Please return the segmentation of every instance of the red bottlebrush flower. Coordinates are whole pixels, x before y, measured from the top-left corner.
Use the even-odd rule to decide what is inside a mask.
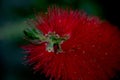
[[[118,28],[112,25],[107,22],[103,22],[98,19],[99,18],[87,16],[86,14],[79,11],[67,10],[66,8],[66,10],[59,8],[49,8],[47,14],[42,15],[38,15],[34,21],[35,26],[37,29],[34,28],[28,29],[24,31],[26,36],[29,41],[33,43],[24,47],[24,49],[29,51],[28,54],[29,54],[27,58],[29,64],[34,64],[34,65],[33,69],[36,71],[40,71],[46,75],[46,77],[50,77],[50,80],[54,79],[57,80],[108,80],[115,75],[115,70],[120,68],[120,32]]]

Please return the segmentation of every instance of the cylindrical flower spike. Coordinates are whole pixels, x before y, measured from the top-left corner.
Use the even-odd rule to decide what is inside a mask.
[[[28,64],[30,64],[34,63],[34,67],[32,68],[36,71],[40,71],[39,70],[47,76],[45,77],[50,77],[50,80],[54,79],[55,80],[108,80],[114,76],[115,74],[115,70],[120,70],[120,32],[118,28],[104,21],[105,22],[103,22],[98,19],[99,18],[87,16],[84,12],[76,11],[64,9],[53,7],[55,8],[50,8],[48,9],[48,13],[43,15],[39,15],[36,17],[37,21],[35,20],[34,22],[36,29],[25,30],[26,37],[29,41],[33,43],[28,45],[24,46],[24,49],[29,51],[28,54],[29,54],[27,58],[28,62]],[[35,45],[33,44],[38,44],[39,45]]]

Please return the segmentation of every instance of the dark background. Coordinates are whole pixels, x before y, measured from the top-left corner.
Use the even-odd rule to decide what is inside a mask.
[[[23,35],[22,31],[29,25],[26,25],[25,21],[30,18],[34,17],[34,14],[38,12],[46,12],[46,11],[49,5],[50,6],[54,5],[59,6],[65,8],[69,7],[70,8],[74,9],[83,10],[90,15],[98,16],[100,19],[109,21],[111,24],[115,25],[120,28],[120,8],[120,4],[119,0],[79,0],[0,0],[0,80],[49,80],[43,76],[45,75],[40,75],[36,73],[33,73],[32,69],[26,65],[24,63],[23,59],[22,59],[25,54],[23,54],[23,51],[19,46],[24,43],[23,40]],[[120,75],[119,71],[116,71],[116,76],[112,79],[110,80],[120,80]]]

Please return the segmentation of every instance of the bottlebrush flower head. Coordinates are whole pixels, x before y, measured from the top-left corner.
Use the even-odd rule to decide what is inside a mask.
[[[53,7],[55,8],[48,8],[48,10],[47,14],[41,14],[37,15],[35,20],[33,20],[35,27],[29,28],[24,31],[26,39],[31,42],[29,45],[24,46],[24,49],[27,50],[29,55],[27,57],[28,64],[30,64],[34,65],[33,68],[36,71],[40,71],[46,75],[46,77],[50,77],[50,80],[54,79],[55,80],[108,80],[114,76],[115,74],[115,70],[120,69],[120,32],[118,28],[112,25],[107,22],[100,21],[97,17],[93,17],[89,16],[82,12],[75,10],[77,11]]]

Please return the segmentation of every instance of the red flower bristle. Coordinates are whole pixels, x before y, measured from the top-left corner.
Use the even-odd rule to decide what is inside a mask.
[[[115,71],[114,70],[118,69],[119,71],[120,67],[120,32],[116,27],[112,25],[107,22],[103,22],[98,19],[99,18],[87,16],[84,12],[76,11],[65,9],[58,8],[54,7],[56,8],[50,8],[48,9],[48,13],[43,15],[37,15],[36,19],[38,20],[33,22],[35,22],[35,26],[38,30],[42,31],[44,36],[46,35],[55,37],[56,39],[63,37],[63,40],[67,35],[68,37],[69,38],[58,43],[57,42],[57,47],[55,45],[55,48],[60,48],[62,50],[58,53],[56,49],[52,51],[46,50],[46,47],[49,47],[47,42],[37,45],[30,44],[30,45],[25,46],[24,50],[25,49],[29,51],[28,54],[29,54],[27,58],[29,64],[35,63],[33,69],[36,71],[42,70],[42,72],[47,76],[45,77],[50,77],[50,80],[52,79],[59,80],[108,80],[114,76],[115,75]],[[48,33],[53,33],[56,35],[54,36],[50,34]],[[59,36],[57,37],[56,38],[55,36]],[[49,38],[51,37],[46,37]]]

